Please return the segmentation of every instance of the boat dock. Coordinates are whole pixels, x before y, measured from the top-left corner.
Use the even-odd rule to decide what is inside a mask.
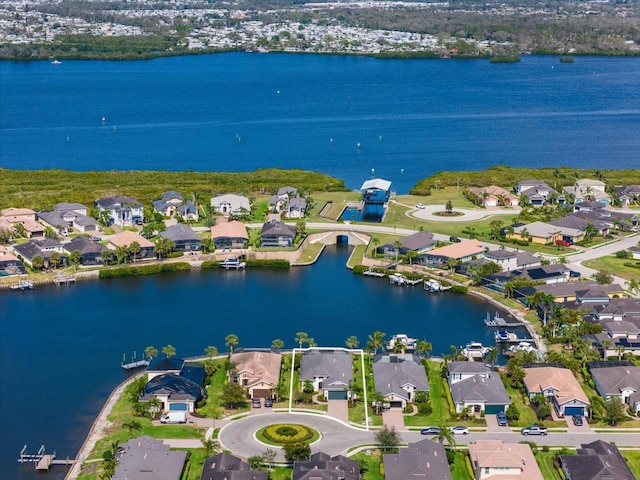
[[[125,370],[132,370],[149,366],[149,361],[144,359],[140,360],[136,360],[136,352],[134,351],[133,355],[130,362],[126,362],[125,354],[123,354],[123,360],[122,358],[121,368]]]
[[[386,274],[382,272],[377,272],[372,270],[373,267],[372,267],[362,273],[363,275],[377,277],[382,277],[386,276]]]
[[[520,322],[516,321],[512,322],[509,322],[500,316],[497,311],[492,320],[488,312],[485,321],[484,319],[485,326],[490,327],[506,328],[510,327],[512,328],[525,326]]]
[[[67,285],[76,282],[76,278],[73,276],[64,275],[60,274],[58,274],[53,278],[53,282],[57,285]]]
[[[10,285],[11,290],[20,290],[18,291],[30,290],[34,288],[33,282],[29,280],[21,280],[21,281],[15,284]]]
[[[242,269],[246,268],[246,262],[233,258],[229,258],[224,260],[219,263],[219,266],[226,269]]]
[[[506,332],[506,336],[500,336],[497,331],[494,336],[497,343],[515,343],[526,342],[530,342],[533,340],[530,338],[520,337],[514,332]]]
[[[68,458],[60,460],[56,460],[56,453],[50,454],[45,454],[45,448],[43,444],[35,454],[31,454],[27,453],[27,445],[24,445],[19,455],[18,462],[22,464],[27,463],[35,463],[35,469],[39,471],[49,471],[51,467],[55,465],[72,466],[76,461]]]
[[[399,273],[395,273],[389,276],[390,284],[395,285],[401,286],[406,285],[415,285],[423,281],[420,279],[409,279],[403,275]]]

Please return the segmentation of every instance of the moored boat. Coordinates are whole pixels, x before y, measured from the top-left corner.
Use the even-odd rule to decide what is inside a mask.
[[[395,350],[398,344],[402,345],[402,349],[405,351],[414,351],[416,347],[417,339],[415,338],[409,337],[405,334],[395,334],[388,343],[386,348],[389,352]]]

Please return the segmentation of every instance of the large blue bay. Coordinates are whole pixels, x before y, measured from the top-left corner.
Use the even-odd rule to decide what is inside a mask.
[[[477,170],[496,164],[539,167],[639,168],[640,160],[640,58],[576,57],[574,64],[561,64],[556,57],[524,57],[519,64],[492,65],[485,61],[402,61],[336,56],[229,54],[159,59],[141,62],[65,61],[56,67],[48,62],[0,62],[0,167],[27,169],[117,170],[146,169],[214,171],[247,171],[270,167],[299,168],[323,172],[345,180],[347,187],[356,188],[374,173],[391,181],[398,192],[405,193],[419,180],[439,170]],[[286,271],[194,272],[105,281],[86,281],[67,288],[39,287],[32,292],[0,291],[0,469],[3,478],[35,479],[32,467],[18,468],[17,456],[24,443],[34,450],[43,444],[60,455],[74,457],[109,392],[124,378],[119,366],[123,353],[141,352],[146,345],[175,345],[179,355],[198,355],[210,343],[223,349],[225,334],[237,333],[243,346],[267,346],[278,336],[291,348],[296,331],[307,331],[320,345],[342,344],[350,334],[362,339],[377,328],[387,333],[406,333],[430,341],[439,355],[472,339],[491,344],[491,333],[481,322],[490,307],[472,298],[449,295],[430,295],[418,288],[392,288],[387,281],[353,276],[345,267],[347,248],[329,248],[315,266]],[[47,478],[62,479],[65,470],[57,468]]]

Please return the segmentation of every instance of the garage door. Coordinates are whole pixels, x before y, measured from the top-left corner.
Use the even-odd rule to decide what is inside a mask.
[[[488,405],[486,406],[485,407],[485,414],[496,414],[499,412],[503,412],[504,410],[504,406],[502,405]]]
[[[266,398],[270,397],[270,390],[268,389],[256,389],[258,388],[252,390],[252,398]]]
[[[347,392],[345,391],[329,391],[328,394],[328,400],[347,400]]]
[[[184,403],[171,403],[169,406],[169,410],[172,411],[187,411],[188,409],[188,404]]]
[[[570,416],[577,415],[581,416],[584,415],[584,407],[565,407],[564,412],[565,412],[565,416]]]
[[[393,408],[403,408],[403,404],[402,401],[393,401],[391,402],[390,403],[390,407]]]

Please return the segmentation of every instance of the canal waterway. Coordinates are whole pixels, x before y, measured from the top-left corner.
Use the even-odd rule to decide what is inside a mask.
[[[351,248],[341,245],[327,248],[316,265],[285,270],[251,269],[240,271],[203,271],[109,280],[87,280],[67,287],[43,286],[27,292],[1,291],[2,319],[0,326],[0,410],[2,414],[2,472],[9,472],[8,478],[30,479],[34,475],[33,466],[18,467],[17,455],[25,443],[33,451],[42,444],[62,457],[74,457],[98,411],[113,388],[126,377],[119,367],[123,354],[130,357],[135,349],[140,354],[148,344],[159,348],[172,343],[179,356],[201,355],[209,344],[225,351],[224,336],[235,332],[243,347],[269,347],[273,339],[281,338],[288,349],[294,347],[296,331],[305,331],[321,346],[342,345],[349,336],[356,335],[364,347],[368,335],[377,329],[387,334],[404,333],[433,343],[433,354],[450,354],[450,345],[461,346],[474,339],[493,345],[492,329],[486,328],[483,323],[486,313],[495,309],[470,296],[427,293],[420,287],[395,287],[386,279],[355,276],[345,266]],[[62,477],[64,467],[55,467],[49,477],[54,480]]]

